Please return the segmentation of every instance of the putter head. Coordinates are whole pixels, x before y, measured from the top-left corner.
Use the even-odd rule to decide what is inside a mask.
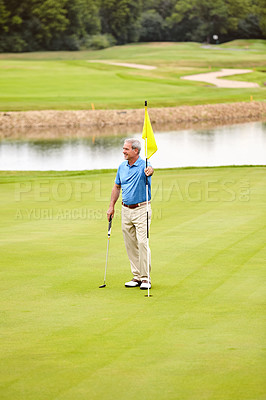
[[[104,285],[99,286],[99,288],[103,288],[106,287],[106,284],[102,284]]]

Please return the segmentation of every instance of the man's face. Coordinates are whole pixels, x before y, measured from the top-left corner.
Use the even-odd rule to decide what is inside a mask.
[[[133,159],[137,156],[138,152],[138,150],[136,149],[132,149],[132,147],[131,143],[127,142],[125,142],[123,148],[123,152],[125,160],[129,160]]]

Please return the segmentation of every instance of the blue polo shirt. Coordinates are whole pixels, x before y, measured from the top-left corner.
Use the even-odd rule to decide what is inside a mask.
[[[146,176],[144,171],[146,164],[144,160],[140,156],[133,165],[129,165],[128,161],[122,162],[118,168],[118,169],[115,181],[116,184],[121,186],[122,190],[122,201],[128,205],[140,203],[146,201]],[[151,176],[148,177],[148,200],[152,199],[151,198]]]

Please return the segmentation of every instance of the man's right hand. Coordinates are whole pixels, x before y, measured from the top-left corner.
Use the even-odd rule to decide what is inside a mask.
[[[114,214],[115,212],[114,207],[109,207],[108,211],[107,212],[107,218],[109,222],[110,220],[110,216],[113,220]]]

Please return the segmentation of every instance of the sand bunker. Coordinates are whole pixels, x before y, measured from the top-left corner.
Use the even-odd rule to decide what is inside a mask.
[[[256,83],[239,81],[228,80],[222,79],[217,79],[226,76],[242,74],[254,72],[252,70],[240,69],[222,69],[221,71],[205,73],[181,77],[181,79],[196,81],[204,82],[213,84],[221,88],[257,88],[260,86]]]
[[[105,63],[106,64],[131,68],[145,70],[153,70],[157,68],[154,66],[139,64],[132,63],[128,63],[114,62],[102,60],[89,60],[89,62]]]

